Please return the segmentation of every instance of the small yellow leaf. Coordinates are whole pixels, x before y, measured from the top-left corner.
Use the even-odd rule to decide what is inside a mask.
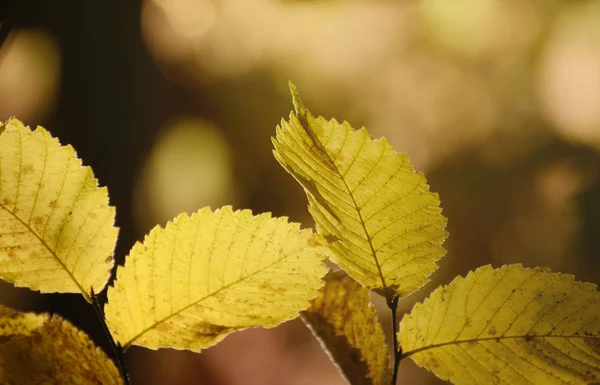
[[[298,316],[298,312],[307,308],[310,300],[318,295],[326,269],[323,265],[326,249],[324,243],[309,230],[300,230],[299,225],[287,222],[287,218],[272,218],[269,213],[253,216],[250,210],[234,211],[228,206],[214,212],[206,207],[193,215],[181,214],[164,228],[155,227],[142,243],[138,243],[133,247],[124,267],[118,268],[115,286],[108,289],[107,322],[115,338],[124,348],[133,345],[155,348],[167,347],[197,350],[216,344],[232,331],[255,326],[274,326]]]
[[[70,323],[56,316],[51,317],[45,314],[41,315],[30,313],[20,313],[4,307],[0,307],[0,384],[27,385],[33,384],[40,385],[61,384],[84,385],[96,384],[109,385],[122,385],[123,383],[119,373],[111,360],[105,355],[103,351],[96,347],[86,334],[73,327]]]
[[[466,278],[458,277],[448,285],[437,289],[423,304],[417,304],[410,314],[402,319],[398,336],[405,357],[409,356],[419,365],[431,370],[439,377],[457,384],[583,384],[600,381],[600,294],[592,284],[575,282],[571,275],[550,272],[541,268],[527,269],[519,265],[508,265],[495,270],[488,265],[469,273]]]
[[[43,292],[80,293],[90,302],[89,292],[92,287],[96,293],[101,292],[108,280],[113,263],[112,255],[116,240],[117,230],[114,226],[115,209],[109,205],[106,188],[99,188],[90,168],[82,166],[71,146],[63,146],[43,128],[39,127],[33,132],[16,119],[11,119],[4,126],[0,138],[0,277],[15,284]]]
[[[313,116],[302,104],[293,85],[291,85],[295,110],[288,121],[282,121],[273,140],[275,158],[305,189],[309,202],[309,210],[316,223],[317,230],[329,241],[334,253],[331,259],[361,284],[375,290],[390,300],[397,295],[404,296],[413,292],[428,282],[429,275],[438,268],[437,261],[446,253],[442,245],[447,235],[445,230],[446,218],[442,216],[437,194],[431,192],[422,173],[415,172],[406,154],[396,153],[385,139],[373,140],[364,128],[356,131],[348,124]]]
[[[341,372],[352,385],[389,385],[391,381],[391,374],[390,359],[382,328],[379,324],[375,310],[370,302],[368,289],[362,287],[354,280],[344,274],[338,273],[329,273],[326,278],[326,285],[322,290],[322,294],[314,300],[310,308],[302,313],[301,317],[321,343]]]

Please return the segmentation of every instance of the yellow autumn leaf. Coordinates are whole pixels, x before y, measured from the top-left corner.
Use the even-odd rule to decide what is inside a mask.
[[[118,230],[114,226],[115,209],[109,205],[106,188],[99,188],[90,168],[82,166],[72,146],[63,146],[43,128],[39,127],[33,132],[16,119],[10,119],[3,127],[0,136],[0,277],[15,284],[42,292],[81,293],[90,302],[89,292],[92,287],[96,293],[101,292],[108,280],[113,263],[112,256]]]
[[[404,296],[413,292],[428,282],[429,275],[438,268],[437,262],[445,253],[442,244],[447,236],[445,229],[447,220],[442,215],[437,194],[430,192],[423,173],[415,173],[406,154],[396,153],[384,137],[374,141],[365,129],[355,130],[346,122],[340,123],[334,119],[315,118],[302,104],[294,86],[290,83],[295,110],[288,121],[282,121],[273,140],[275,158],[305,189],[309,202],[309,210],[316,223],[317,231],[325,236],[334,252],[331,259],[361,284],[375,290],[390,300],[397,295]]]
[[[106,356],[102,350],[96,347],[86,334],[78,330],[68,322],[57,316],[50,316],[46,314],[21,313],[0,306],[0,383],[14,385],[28,385],[32,384],[41,385],[60,384],[83,385],[95,384],[110,385],[119,385],[124,384],[113,362]]]
[[[319,340],[331,359],[351,385],[390,385],[392,372],[390,365],[390,359],[382,328],[379,323],[376,312],[370,302],[369,290],[360,286],[356,281],[344,274],[338,272],[328,274],[325,279],[326,283],[320,296],[313,300],[311,307],[300,315],[303,320]]]
[[[299,225],[287,222],[287,218],[272,218],[270,214],[252,215],[250,210],[234,211],[228,206],[213,212],[207,207],[190,216],[182,213],[164,228],[156,227],[146,237],[143,243],[137,243],[132,249],[124,267],[118,267],[116,285],[108,289],[108,303],[105,309],[107,323],[115,338],[125,348],[136,345],[152,348],[168,347],[197,350],[216,344],[232,331],[255,326],[271,327],[298,316],[298,312],[307,308],[311,299],[317,296],[327,270],[323,264],[326,248],[323,241],[309,230],[300,230]]]
[[[518,265],[508,265],[498,269],[486,266],[469,273],[466,278],[458,277],[448,285],[437,289],[423,304],[417,304],[410,314],[402,319],[398,336],[404,357],[410,357],[419,365],[431,370],[439,377],[457,384],[545,384],[583,384],[600,381],[600,293],[593,284],[576,282],[571,275],[550,272],[542,268],[528,269]]]

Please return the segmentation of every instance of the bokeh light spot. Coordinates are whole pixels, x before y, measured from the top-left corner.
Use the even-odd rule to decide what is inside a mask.
[[[200,119],[180,119],[168,123],[159,134],[139,176],[135,196],[140,198],[135,200],[136,219],[144,230],[158,223],[164,223],[182,212],[194,212],[205,206],[219,207],[226,204],[234,204],[236,194],[234,184],[232,152],[226,139],[216,127]]]
[[[46,114],[50,112],[54,106],[59,83],[61,62],[61,57],[58,45],[55,40],[47,31],[40,29],[18,29],[6,42],[0,53],[0,119],[5,120],[12,116],[17,116],[24,121],[38,121],[44,118]]]
[[[560,133],[569,139],[594,144],[600,147],[600,43],[600,3],[595,2],[574,7],[561,15],[540,63],[538,78],[539,97],[543,114],[555,124]]]

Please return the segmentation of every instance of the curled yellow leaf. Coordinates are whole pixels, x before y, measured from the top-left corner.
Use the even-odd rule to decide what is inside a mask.
[[[164,228],[156,227],[146,237],[143,243],[137,243],[132,249],[124,267],[118,268],[115,286],[108,289],[108,304],[105,310],[107,322],[117,341],[126,348],[132,345],[154,348],[167,347],[197,350],[216,344],[230,332],[254,326],[271,327],[298,316],[298,312],[307,308],[310,300],[318,295],[326,269],[323,265],[326,249],[322,241],[309,230],[300,230],[298,223],[288,223],[287,218],[273,218],[269,213],[253,216],[250,210],[234,211],[228,206],[213,212],[207,207],[190,216],[182,213]]]
[[[95,384],[102,385],[122,385],[123,381],[113,362],[106,356],[102,350],[96,347],[86,334],[78,330],[68,322],[57,316],[50,316],[46,314],[20,313],[4,307],[0,307],[0,384],[27,385],[33,384],[40,385],[62,384],[83,385]]]
[[[340,272],[328,274],[325,279],[326,283],[320,296],[313,300],[311,307],[302,313],[301,317],[319,340],[331,359],[351,385],[390,385],[391,375],[390,359],[382,328],[379,323],[375,309],[370,303],[369,290],[360,286],[355,280]]]

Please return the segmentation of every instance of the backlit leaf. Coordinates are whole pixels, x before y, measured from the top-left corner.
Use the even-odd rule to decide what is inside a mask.
[[[0,277],[15,284],[43,292],[82,293],[88,301],[91,287],[98,294],[106,285],[113,263],[112,255],[118,230],[114,227],[115,209],[109,206],[106,188],[99,188],[90,168],[82,166],[71,146],[63,146],[43,128],[39,127],[33,132],[16,119],[10,119],[0,135]]]
[[[438,268],[437,261],[446,253],[442,246],[447,235],[445,230],[446,218],[442,216],[437,194],[431,192],[422,173],[415,173],[406,154],[396,153],[385,138],[373,140],[364,128],[355,131],[347,122],[340,123],[333,119],[315,118],[304,106],[298,97],[295,87],[291,85],[295,109],[288,121],[282,121],[273,140],[276,159],[305,189],[309,202],[309,210],[316,223],[317,231],[325,236],[335,252],[331,259],[362,284],[391,299],[397,295],[404,296],[413,292],[428,282],[429,275]]]
[[[571,275],[550,272],[542,268],[526,269],[519,265],[508,265],[495,270],[488,265],[468,274],[466,278],[458,277],[447,286],[439,288],[422,304],[416,305],[410,314],[402,319],[398,336],[405,356],[410,356],[417,364],[430,370],[440,377],[457,384],[582,384],[600,381],[600,294],[592,284],[575,282]]]
[[[101,349],[97,348],[85,333],[81,332],[66,321],[57,316],[50,316],[46,314],[20,313],[0,306],[0,384],[27,385],[33,384],[40,385],[60,384],[87,385],[91,384],[114,385],[124,384],[114,364],[104,353]]]
[[[153,348],[167,347],[197,350],[216,344],[232,331],[255,326],[273,326],[298,316],[298,312],[307,308],[310,300],[318,295],[326,269],[323,265],[326,248],[320,238],[308,230],[300,230],[298,224],[288,223],[286,218],[272,218],[269,213],[253,216],[250,210],[232,211],[230,206],[213,212],[206,207],[190,217],[186,213],[177,217],[164,228],[155,227],[144,240],[133,247],[124,267],[118,268],[115,286],[108,289],[107,322],[117,341],[126,348],[132,344]]]
[[[301,317],[321,343],[341,372],[352,385],[389,385],[391,380],[390,358],[382,329],[378,321],[376,312],[370,302],[368,289],[361,287],[356,281],[344,274],[339,272],[327,274],[325,286],[322,290],[322,294],[313,301],[311,307],[302,313]]]

